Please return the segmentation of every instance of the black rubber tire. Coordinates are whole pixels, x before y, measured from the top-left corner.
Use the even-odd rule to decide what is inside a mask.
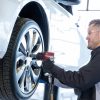
[[[27,30],[26,31],[31,28],[33,28],[38,32],[41,37],[42,47],[42,51],[39,52],[45,51],[44,50],[44,43],[42,33],[40,28],[38,24],[34,21],[30,19],[24,18],[18,18],[15,24],[11,37],[8,47],[7,51],[2,61],[1,61],[0,72],[0,94],[1,100],[26,100],[32,96],[32,95],[36,89],[41,72],[41,68],[40,68],[38,73],[39,73],[37,80],[36,78],[36,83],[33,84],[35,84],[34,88],[33,88],[28,92],[26,91],[24,92],[20,90],[19,85],[17,82],[16,71],[17,70],[16,65],[18,65],[14,63],[16,63],[16,58],[18,47],[20,43],[21,37],[26,33],[23,31]],[[37,68],[36,70],[38,70]],[[25,69],[24,71],[26,71]],[[24,74],[26,75],[26,73]],[[28,76],[24,76],[26,77]],[[27,69],[28,71],[28,68]]]

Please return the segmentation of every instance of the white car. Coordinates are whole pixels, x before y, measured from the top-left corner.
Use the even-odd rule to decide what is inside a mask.
[[[25,100],[31,97],[35,90],[39,82],[40,77],[41,73],[41,67],[42,61],[41,61],[34,59],[34,56],[39,52],[50,51],[55,53],[55,62],[56,64],[72,66],[77,66],[81,63],[80,48],[80,43],[81,38],[80,34],[77,29],[77,26],[74,21],[72,15],[72,10],[71,6],[75,4],[78,4],[80,2],[77,0],[1,0],[0,3],[0,60],[0,99],[3,100]]]

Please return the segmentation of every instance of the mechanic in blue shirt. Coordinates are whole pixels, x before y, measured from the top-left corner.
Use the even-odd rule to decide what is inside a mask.
[[[96,20],[92,20],[89,24],[88,30],[88,34],[86,38],[88,42],[88,49],[92,50],[91,54],[91,58],[89,62],[89,63],[82,67],[77,71],[66,71],[53,63],[49,60],[43,62],[43,68],[44,72],[48,72],[50,73],[62,83],[65,85],[69,86],[70,87],[75,88],[75,90],[77,90],[79,95],[78,96],[78,100],[100,100],[100,19],[94,19]]]

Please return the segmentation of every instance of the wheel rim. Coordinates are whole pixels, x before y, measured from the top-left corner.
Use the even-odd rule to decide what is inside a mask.
[[[23,33],[23,35],[22,35],[18,44],[16,55],[15,68],[16,76],[17,88],[19,88],[20,91],[25,94],[28,94],[35,90],[36,87],[38,82],[41,70],[41,67],[42,61],[41,61],[34,59],[34,57],[38,52],[42,52],[44,51],[44,47],[43,38],[41,34],[41,31],[39,30],[36,29],[38,28],[31,27],[30,29],[30,27],[26,29]],[[33,56],[30,55],[35,55]]]

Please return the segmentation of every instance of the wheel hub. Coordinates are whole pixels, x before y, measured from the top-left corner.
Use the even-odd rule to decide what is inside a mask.
[[[29,66],[31,64],[32,60],[32,58],[30,57],[26,57],[25,64],[27,66]]]

